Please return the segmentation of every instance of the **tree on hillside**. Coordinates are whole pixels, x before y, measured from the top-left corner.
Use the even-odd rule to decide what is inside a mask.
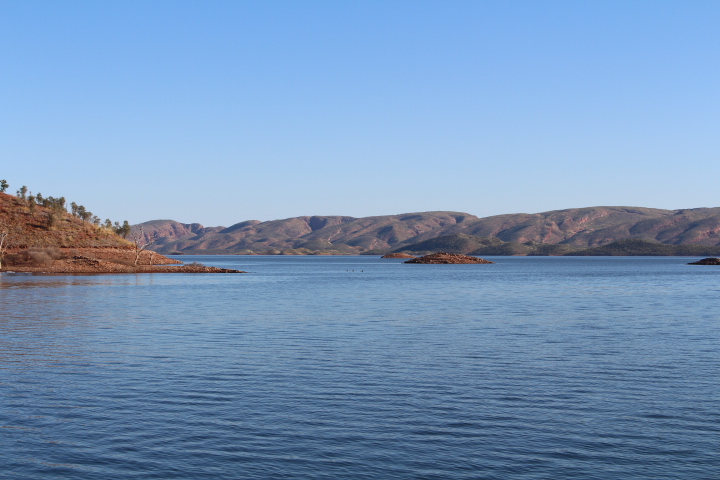
[[[4,193],[7,189],[9,186],[9,185],[5,179],[1,179],[3,180],[0,180],[0,193]]]
[[[84,206],[80,205],[78,207],[77,205],[77,210],[76,214],[84,221],[88,221],[92,216],[92,213],[87,210]]]
[[[132,229],[132,228],[127,220],[126,219],[122,225],[121,226],[119,222],[114,222],[113,229],[117,235],[121,235],[123,238],[127,238],[127,237],[130,233]]]
[[[64,197],[55,198],[51,196],[46,198],[42,198],[42,204],[44,207],[52,209],[56,213],[61,213],[66,212],[66,201]]]
[[[55,209],[56,204],[56,200],[54,197],[50,196],[49,197],[43,198],[43,206],[47,208]]]
[[[83,205],[79,205],[74,202],[71,202],[71,212],[73,216],[81,218],[84,221],[88,221],[92,217],[92,213],[88,211]]]
[[[16,196],[20,199],[24,201],[26,199],[26,195],[28,190],[27,186],[22,186],[21,188],[17,190],[17,192]]]
[[[35,214],[37,202],[36,201],[36,197],[32,195],[31,194],[28,198],[28,204],[30,212],[34,217]]]

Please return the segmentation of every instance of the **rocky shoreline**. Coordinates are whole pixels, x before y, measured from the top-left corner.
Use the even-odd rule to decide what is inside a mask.
[[[154,273],[247,273],[239,270],[205,266],[197,263],[187,264],[147,250],[141,253],[135,266],[135,251],[131,248],[47,248],[45,249],[21,249],[9,251],[0,271],[7,273],[87,274],[92,273],[107,274]]]

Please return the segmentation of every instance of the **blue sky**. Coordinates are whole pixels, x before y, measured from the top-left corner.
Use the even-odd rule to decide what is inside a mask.
[[[7,178],[12,192],[21,186],[82,204],[104,219],[140,221],[163,218],[225,226],[247,219],[267,220],[302,215],[379,215],[434,210],[462,211],[480,216],[602,205],[644,206],[669,209],[720,206],[720,1],[170,1],[0,1],[0,178]]]

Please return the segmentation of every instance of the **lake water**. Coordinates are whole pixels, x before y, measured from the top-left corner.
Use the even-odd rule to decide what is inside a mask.
[[[0,477],[16,480],[77,479],[599,479],[718,479],[720,468],[720,267],[686,265],[688,258],[494,257],[495,265],[408,265],[375,257],[226,257],[180,257],[184,260],[250,271],[243,275],[131,275],[65,276],[0,275]]]

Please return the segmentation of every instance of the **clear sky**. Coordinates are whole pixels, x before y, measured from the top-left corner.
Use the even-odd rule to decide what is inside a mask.
[[[104,219],[140,221],[167,218],[212,226],[306,215],[368,216],[434,210],[462,211],[480,216],[602,205],[644,206],[669,209],[720,206],[720,1],[548,1],[335,1],[146,1],[66,1],[0,0],[0,177],[8,180],[12,193],[20,186],[80,203]]]

